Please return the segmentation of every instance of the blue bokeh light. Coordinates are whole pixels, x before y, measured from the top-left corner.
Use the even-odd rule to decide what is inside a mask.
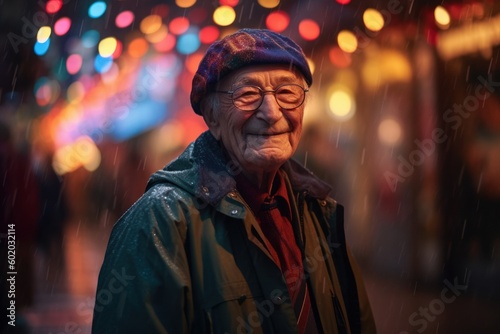
[[[99,32],[95,30],[88,30],[82,35],[81,42],[83,46],[87,48],[91,48],[97,45],[98,41],[99,43],[100,36]]]
[[[200,46],[200,42],[198,34],[198,31],[194,29],[190,29],[184,34],[180,36],[177,42],[177,47],[176,45],[177,51],[181,54],[188,55],[193,53],[197,51]]]
[[[105,12],[107,7],[106,3],[102,1],[95,1],[89,8],[88,13],[89,17],[94,18],[98,18],[102,16]]]
[[[169,107],[167,103],[163,101],[156,101],[147,98],[136,102],[128,106],[128,112],[125,117],[115,119],[113,124],[111,136],[118,141],[122,141],[130,138],[144,132],[157,126],[166,120],[169,114]]]
[[[108,71],[111,67],[113,63],[113,61],[112,57],[102,57],[102,56],[98,54],[95,59],[94,62],[94,66],[95,70],[99,73],[104,73]]]
[[[45,41],[46,42],[41,43],[37,41],[34,46],[34,53],[38,55],[38,56],[42,56],[46,54],[50,45],[50,38]]]

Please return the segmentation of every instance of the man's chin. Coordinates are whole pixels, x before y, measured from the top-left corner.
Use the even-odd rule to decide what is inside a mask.
[[[267,170],[277,169],[292,156],[285,154],[283,148],[262,148],[250,155],[245,159],[247,163],[260,168]],[[245,166],[242,167],[245,168]]]

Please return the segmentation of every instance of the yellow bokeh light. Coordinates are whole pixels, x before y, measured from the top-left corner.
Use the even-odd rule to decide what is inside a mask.
[[[363,21],[367,29],[376,32],[380,31],[384,26],[384,19],[381,13],[377,10],[372,8],[367,8],[363,14]]]
[[[116,38],[112,37],[107,37],[100,41],[98,47],[98,51],[101,56],[105,58],[110,57],[115,51],[117,46],[117,42]]]
[[[480,21],[471,22],[439,34],[437,41],[437,49],[441,57],[444,61],[462,56],[480,52],[487,58],[491,58],[492,47],[496,46],[500,38],[500,14]]]
[[[411,81],[413,74],[412,66],[406,55],[398,51],[388,49],[383,51],[372,52],[369,57],[367,57],[361,69],[362,77],[366,86],[371,89],[376,89],[387,83],[396,83],[394,82],[406,83]]]
[[[336,88],[330,96],[329,101],[329,107],[332,114],[336,119],[344,121],[350,119],[354,115],[355,109],[355,102],[351,92],[345,89],[341,88]]]
[[[76,160],[71,158],[71,151],[69,146],[65,146],[60,148],[55,151],[52,163],[52,166],[54,170],[58,175],[62,175],[75,170],[81,165]]]
[[[378,131],[378,136],[380,141],[386,144],[393,145],[400,141],[402,134],[402,130],[400,124],[396,121],[389,118],[384,120],[379,124]]]
[[[183,8],[188,8],[193,6],[196,2],[196,0],[176,0],[175,2],[178,7]]]
[[[140,30],[145,34],[152,34],[156,32],[161,28],[162,24],[162,18],[158,15],[149,15],[142,20],[140,24]]]
[[[51,34],[51,28],[48,26],[43,26],[38,30],[37,37],[37,41],[40,43],[45,43],[49,38]]]
[[[213,15],[213,19],[216,24],[220,26],[228,26],[232,24],[235,20],[236,16],[236,13],[232,7],[228,6],[220,6],[214,11]]]
[[[356,36],[351,32],[347,30],[343,30],[338,34],[337,39],[337,41],[339,46],[344,52],[351,53],[355,52],[358,46],[358,42]]]
[[[81,104],[68,104],[62,109],[60,114],[58,116],[58,125],[65,124],[63,123],[78,122],[82,115],[82,108]]]
[[[99,166],[101,161],[101,155],[99,150],[92,139],[87,136],[82,136],[77,139],[73,146],[75,151],[84,167],[86,169],[91,172],[96,170]]]
[[[258,0],[259,5],[265,8],[274,8],[278,6],[280,2],[280,0]]]
[[[101,153],[91,138],[87,136],[81,136],[73,143],[62,147],[56,150],[53,159],[52,166],[57,174],[62,175],[73,171],[82,166],[90,172],[95,171],[99,166],[101,162]]]
[[[448,12],[445,8],[441,6],[437,6],[434,11],[434,17],[436,22],[438,26],[445,29],[449,27],[451,21],[450,16]]]

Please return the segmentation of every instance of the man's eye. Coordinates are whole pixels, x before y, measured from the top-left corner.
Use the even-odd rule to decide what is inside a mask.
[[[259,92],[255,90],[241,89],[236,91],[235,90],[234,98],[237,99],[246,99],[257,98],[260,96]]]
[[[241,96],[252,96],[261,95],[258,92],[254,91],[243,91],[242,93],[241,91]]]

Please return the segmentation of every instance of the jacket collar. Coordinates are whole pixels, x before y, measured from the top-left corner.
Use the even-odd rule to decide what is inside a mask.
[[[235,164],[227,160],[219,143],[210,132],[206,131],[199,136],[177,159],[170,163],[163,169],[153,174],[148,182],[147,189],[158,183],[172,183],[180,187],[202,200],[212,205],[216,205],[225,196],[236,189],[235,175],[240,172]],[[306,192],[311,196],[320,199],[325,199],[331,191],[331,187],[295,161],[291,159],[282,166],[282,170],[285,171],[295,192]]]

